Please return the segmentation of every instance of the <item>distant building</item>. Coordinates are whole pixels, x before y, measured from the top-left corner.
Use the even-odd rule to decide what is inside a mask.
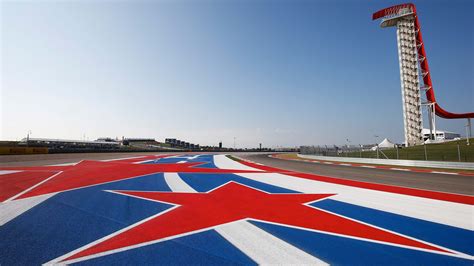
[[[166,138],[165,141],[165,143],[172,145],[172,146],[177,144],[177,139],[175,138]]]
[[[452,132],[446,131],[436,130],[436,136],[435,140],[441,141],[448,140],[452,140],[456,138],[460,138],[461,136],[460,134]],[[430,130],[425,128],[422,131],[424,141],[430,139]]]
[[[127,138],[123,139],[126,140],[130,142],[155,142],[155,139],[153,138]]]
[[[20,145],[39,146],[43,146],[51,148],[60,149],[99,149],[110,148],[114,149],[120,147],[120,143],[113,141],[103,141],[95,140],[97,141],[74,140],[60,139],[38,138],[23,138],[19,143]]]
[[[104,138],[99,138],[95,141],[102,142],[119,142],[118,140],[110,138],[111,137],[102,137]]]
[[[199,149],[199,144],[195,144],[188,142],[176,139],[177,138],[166,138],[165,141],[165,143],[170,145],[172,147],[179,147],[189,149]]]

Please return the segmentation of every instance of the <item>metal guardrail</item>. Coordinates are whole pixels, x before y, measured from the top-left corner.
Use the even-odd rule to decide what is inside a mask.
[[[339,157],[320,156],[312,155],[308,155],[298,154],[298,157],[309,159],[312,159],[328,161],[346,162],[355,163],[377,164],[390,165],[402,166],[415,167],[425,167],[432,168],[449,169],[453,169],[474,170],[474,163],[462,162],[453,162],[431,161],[407,160],[379,159],[361,158]]]

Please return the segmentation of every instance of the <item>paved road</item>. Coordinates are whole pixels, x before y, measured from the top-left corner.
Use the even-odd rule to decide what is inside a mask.
[[[379,169],[364,168],[332,165],[318,164],[301,161],[294,161],[272,158],[262,154],[246,154],[239,157],[270,166],[295,171],[354,180],[400,186],[461,194],[474,195],[474,177],[470,176],[462,176],[425,173],[407,172]]]

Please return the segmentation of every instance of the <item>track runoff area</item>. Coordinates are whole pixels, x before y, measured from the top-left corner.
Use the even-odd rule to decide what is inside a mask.
[[[222,154],[167,155],[142,156],[112,160],[84,160],[77,163],[51,166],[0,167],[0,265],[51,264],[251,264],[429,264],[472,265],[474,252],[473,217],[473,196],[365,182],[287,170],[235,158]]]

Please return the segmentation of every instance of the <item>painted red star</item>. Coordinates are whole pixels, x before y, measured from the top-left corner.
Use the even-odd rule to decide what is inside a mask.
[[[319,209],[307,204],[330,197],[334,194],[270,194],[234,182],[230,182],[220,187],[206,193],[159,192],[131,191],[108,191],[110,192],[142,199],[173,204],[172,208],[146,219],[112,235],[106,237],[77,251],[67,255],[61,262],[84,259],[91,256],[100,256],[166,240],[205,230],[224,224],[247,219],[273,223],[300,229],[326,233],[386,244],[444,253],[452,253],[447,250],[379,228]]]

